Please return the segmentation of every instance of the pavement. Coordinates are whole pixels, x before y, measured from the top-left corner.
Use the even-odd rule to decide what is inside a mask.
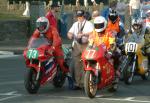
[[[11,55],[18,54],[22,54],[24,49],[26,48],[28,41],[29,40],[17,40],[9,41],[11,40],[8,40],[4,41],[0,41],[0,55],[9,54],[9,55],[13,54]],[[69,44],[72,42],[66,38],[62,38],[63,43],[64,45]]]

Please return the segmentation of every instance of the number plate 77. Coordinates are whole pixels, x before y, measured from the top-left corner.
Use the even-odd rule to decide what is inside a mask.
[[[86,58],[93,58],[96,51],[97,50],[89,50],[88,49]]]

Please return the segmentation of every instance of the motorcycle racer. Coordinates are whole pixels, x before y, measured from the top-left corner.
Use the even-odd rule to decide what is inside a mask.
[[[118,66],[117,66],[119,62],[119,60],[117,56],[119,54],[116,51],[116,40],[115,42],[116,36],[118,34],[116,34],[108,28],[107,27],[107,22],[105,18],[101,16],[97,17],[94,20],[94,28],[95,28],[93,32],[90,36],[89,41],[89,47],[94,46],[92,45],[100,46],[98,45],[103,44],[104,46],[105,49],[106,47],[106,57],[110,58],[108,59],[113,58],[113,61],[114,67],[116,71],[116,76],[120,76],[120,74],[118,70]]]
[[[56,28],[51,25],[50,26],[49,20],[45,17],[41,17],[37,19],[36,24],[36,29],[31,37],[29,41],[29,45],[30,47],[30,43],[35,39],[40,37],[44,37],[48,39],[50,43],[51,45],[52,43],[52,47],[54,51],[55,52],[53,52],[56,59],[57,64],[58,63],[62,70],[66,75],[67,76],[70,83],[69,83],[71,86],[71,77],[69,72],[69,68],[67,64],[65,63],[64,56],[62,49],[62,42],[60,37]]]
[[[113,31],[117,33],[117,34],[116,38],[117,36],[116,40],[117,46],[120,46],[123,42],[124,35],[127,34],[125,32],[123,23],[120,21],[120,18],[116,10],[112,9],[110,9],[109,12],[108,19],[108,23],[107,28],[108,28]]]
[[[149,63],[147,64],[150,64],[150,55],[149,57],[150,52],[148,48],[150,47],[149,45],[150,43],[150,38],[149,40],[150,35],[149,37],[150,31],[149,27],[147,27],[141,18],[137,18],[139,19],[133,19],[132,22],[132,26],[131,30],[129,34],[133,34],[130,36],[134,36],[134,39],[138,39],[139,41],[139,43],[140,41],[142,46],[141,50],[142,48],[142,53],[146,56],[148,56],[148,61]]]

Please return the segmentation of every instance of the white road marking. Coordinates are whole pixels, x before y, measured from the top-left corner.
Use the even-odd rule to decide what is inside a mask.
[[[129,102],[142,103],[150,103],[150,101],[138,100],[130,100],[134,98],[133,97],[123,98],[117,98],[119,99],[115,98],[103,98],[101,95],[100,98],[94,98],[97,99],[105,100],[112,101],[116,101]],[[57,97],[61,98],[74,99],[90,99],[87,97],[78,97],[64,96],[47,96],[53,98],[59,98]],[[40,94],[39,96],[41,96]],[[24,94],[24,96],[25,96],[25,95]]]
[[[0,54],[5,55],[14,55],[14,52],[6,51],[0,51]]]
[[[14,96],[16,95],[12,96],[11,96],[0,99],[0,102],[3,101],[7,100],[12,98],[19,97],[19,95]]]
[[[136,97],[128,97],[123,100],[131,100],[135,98]]]
[[[95,99],[98,99],[112,101],[119,101],[128,102],[143,103],[150,103],[150,101],[138,100],[134,100],[135,97],[120,98],[104,98],[103,95],[99,95],[98,97],[97,95]],[[17,97],[22,96],[32,96],[30,95],[26,94],[28,95],[24,94],[18,94],[17,91],[11,91],[13,92],[1,93],[0,94],[1,95],[6,96],[10,96],[8,97],[7,97],[0,99],[0,101],[2,101]],[[57,97],[61,98],[74,99],[90,99],[87,97],[80,97],[82,96],[78,97],[64,96],[51,96],[40,94],[35,96],[44,96],[54,98],[59,98]]]
[[[0,87],[1,85],[5,85],[16,84],[21,84],[25,81],[21,80],[19,81],[10,81],[4,82],[0,82]]]
[[[6,58],[15,57],[20,56],[18,55],[0,55],[0,59]]]
[[[150,101],[146,101],[142,100],[144,101],[140,100],[127,100],[127,98],[123,99],[110,98],[97,98],[100,99],[113,101],[126,101],[130,102],[143,103],[150,103]]]
[[[4,93],[0,93],[0,95],[4,95],[11,96],[15,94],[16,93],[18,92],[16,91],[11,91],[13,92]]]
[[[0,95],[7,96],[9,97],[2,98],[1,97],[0,102],[3,101],[13,98],[15,98],[21,96],[21,94],[14,94],[18,92],[16,91],[11,91],[13,92],[1,93],[0,94]]]

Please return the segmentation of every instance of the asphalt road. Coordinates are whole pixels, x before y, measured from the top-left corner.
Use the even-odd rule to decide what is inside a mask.
[[[140,77],[135,78],[132,84],[133,85],[128,86],[126,85],[122,82],[119,83],[119,87],[118,91],[114,93],[110,93],[106,90],[99,91],[97,94],[96,98],[92,99],[89,99],[85,94],[83,90],[69,90],[67,87],[67,83],[65,84],[63,88],[59,89],[54,88],[50,83],[48,83],[44,86],[42,86],[37,94],[33,95],[28,94],[24,87],[24,75],[27,69],[25,65],[23,57],[21,55],[17,56],[4,55],[0,55],[0,103],[150,103],[150,78],[148,81],[144,81],[139,78]]]

